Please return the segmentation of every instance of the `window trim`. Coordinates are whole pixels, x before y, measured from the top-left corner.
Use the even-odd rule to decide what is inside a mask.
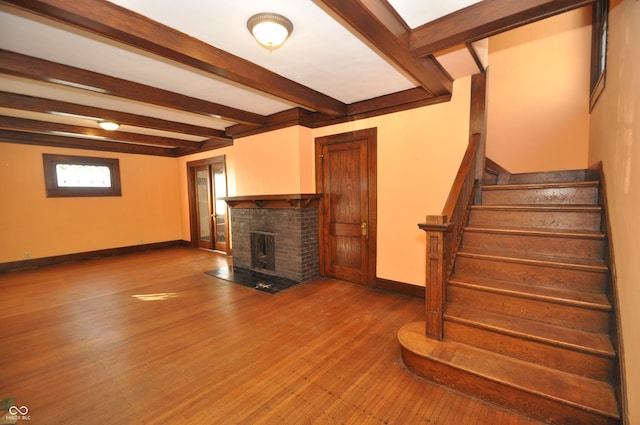
[[[96,197],[121,196],[121,185],[119,165],[119,160],[116,158],[107,158],[80,156],[53,154],[43,154],[43,160],[46,194],[47,197]],[[56,169],[56,164],[68,164],[89,165],[104,166],[108,167],[111,175],[111,187],[62,187],[58,186]]]
[[[589,110],[592,111],[605,87],[606,77],[607,43],[608,45],[608,22],[609,0],[602,0],[593,4],[592,29],[591,58],[590,89],[590,95]]]

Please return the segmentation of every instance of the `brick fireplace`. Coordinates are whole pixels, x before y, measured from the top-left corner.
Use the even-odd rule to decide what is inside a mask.
[[[230,220],[234,268],[251,270],[300,282],[319,276],[318,217],[318,205],[322,195],[312,194],[296,194],[294,195],[275,195],[228,197],[224,199],[230,207]]]

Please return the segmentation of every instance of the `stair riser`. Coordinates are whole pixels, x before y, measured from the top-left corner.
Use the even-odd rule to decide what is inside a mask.
[[[560,211],[556,212],[548,211],[519,211],[483,209],[478,209],[472,208],[469,217],[469,226],[487,226],[514,227],[532,229],[550,229],[570,231],[592,231],[596,232],[600,231],[601,221],[601,216],[600,212],[581,211]]]
[[[483,179],[483,183],[489,185],[493,185],[497,184],[498,180],[498,174],[496,174],[489,172],[485,171],[484,174]]]
[[[481,399],[493,402],[524,413],[533,417],[556,424],[573,425],[581,424],[600,425],[617,425],[618,421],[613,418],[606,417],[593,412],[559,402],[535,393],[528,392],[457,368],[443,363],[426,358],[403,348],[402,353],[402,359],[409,370],[427,379],[475,396]]]
[[[454,302],[476,308],[505,314],[571,328],[587,332],[606,333],[610,330],[609,313],[605,311],[593,310],[572,306],[516,297],[465,288],[452,285],[447,285],[447,302]]]
[[[505,280],[519,283],[536,284],[541,286],[571,289],[599,293],[604,293],[606,286],[606,273],[533,265],[465,257],[458,254],[455,267],[457,271],[497,280]]]
[[[552,182],[559,183],[572,181],[576,182],[587,181],[586,170],[564,170],[562,171],[540,172],[511,174],[509,180],[508,184],[529,184],[552,183]]]
[[[500,189],[484,190],[482,193],[482,204],[487,205],[547,204],[566,205],[572,204],[589,205],[594,205],[598,203],[598,187],[587,186],[585,187],[547,188]]]
[[[613,361],[608,358],[529,340],[460,323],[445,319],[444,326],[444,338],[516,358],[522,360],[607,382],[611,378],[613,369]]]
[[[463,235],[462,244],[462,250],[468,250],[474,252],[480,252],[497,248],[520,252],[535,253],[549,255],[559,255],[567,257],[598,259],[603,258],[605,243],[604,239],[596,239],[569,237],[559,237],[490,233],[465,231]]]

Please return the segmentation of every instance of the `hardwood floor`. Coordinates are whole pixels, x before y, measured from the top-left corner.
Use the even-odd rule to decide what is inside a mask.
[[[186,248],[174,248],[16,272],[0,274],[0,399],[13,396],[16,406],[28,406],[31,421],[18,421],[25,424],[335,424],[540,424],[533,420],[423,380],[408,372],[401,362],[396,333],[404,324],[423,319],[423,301],[326,278],[307,282],[273,295],[217,279],[203,273],[226,263],[226,258],[216,253]]]

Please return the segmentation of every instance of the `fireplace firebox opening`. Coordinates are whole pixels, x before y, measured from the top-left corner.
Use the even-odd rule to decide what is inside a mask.
[[[257,270],[276,271],[275,262],[276,257],[275,246],[275,233],[259,231],[251,231],[251,256],[252,268]]]

